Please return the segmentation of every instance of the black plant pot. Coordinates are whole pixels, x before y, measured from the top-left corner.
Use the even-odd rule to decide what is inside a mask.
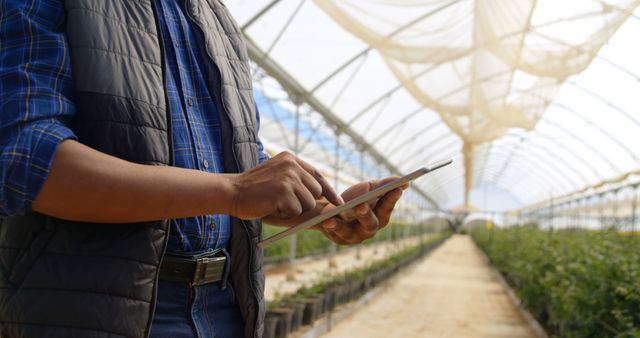
[[[277,307],[266,312],[278,317],[278,323],[276,326],[275,337],[280,338],[285,338],[287,334],[291,329],[291,325],[294,311],[292,308],[284,307]]]
[[[373,276],[369,275],[368,275],[364,278],[364,282],[363,287],[365,293],[372,289],[373,285]]]
[[[279,319],[279,316],[273,314],[269,312],[267,312],[265,316],[263,338],[276,338],[276,330]]]
[[[324,293],[320,293],[316,295],[317,300],[318,298],[317,309],[318,317],[324,315],[327,310],[326,311],[325,300],[326,298]]]
[[[291,308],[294,309],[291,323],[290,332],[294,332],[299,329],[302,324],[305,306],[305,304],[301,302],[297,303],[293,303],[287,305]]]
[[[337,304],[337,300],[339,291],[339,287],[335,285],[326,289],[325,294],[325,306],[327,311],[332,311],[336,308]]]
[[[363,281],[359,280],[355,280],[351,282],[351,299],[352,301],[358,299],[362,293],[363,285]]]
[[[307,298],[304,302],[304,309],[303,313],[302,322],[305,325],[312,325],[319,315],[318,310],[318,300],[315,296],[310,298]]]

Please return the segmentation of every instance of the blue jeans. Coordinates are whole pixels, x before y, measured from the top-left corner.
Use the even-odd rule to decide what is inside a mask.
[[[244,323],[235,300],[233,289],[230,283],[226,283],[226,288],[222,289],[222,281],[199,286],[190,286],[186,283],[164,281],[160,280],[158,287],[157,303],[152,324],[150,338],[213,338],[242,337],[244,333]]]

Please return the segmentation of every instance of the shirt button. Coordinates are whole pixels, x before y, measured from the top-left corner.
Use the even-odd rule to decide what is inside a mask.
[[[190,98],[187,98],[187,103],[189,107],[192,107],[193,106],[193,102],[192,98],[188,97]]]
[[[209,225],[212,231],[215,231],[216,230],[216,226],[215,222],[211,221]]]
[[[209,162],[207,160],[203,160],[203,161],[202,163],[204,168],[207,169],[208,169],[209,165]]]

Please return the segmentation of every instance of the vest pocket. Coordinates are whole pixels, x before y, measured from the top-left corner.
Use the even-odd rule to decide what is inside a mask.
[[[55,225],[50,217],[45,217],[44,224],[39,231],[36,232],[25,244],[24,248],[20,253],[16,259],[12,270],[9,276],[9,281],[17,285],[21,285],[28,273],[31,269],[42,252],[46,247],[53,236],[55,229]]]

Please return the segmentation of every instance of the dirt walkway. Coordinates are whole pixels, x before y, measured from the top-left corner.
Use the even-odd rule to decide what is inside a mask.
[[[484,261],[479,250],[468,236],[455,235],[421,262],[404,272],[403,276],[396,278],[384,293],[333,328],[325,337],[368,337],[414,337],[427,338],[432,337],[461,338],[521,338],[535,336]]]

